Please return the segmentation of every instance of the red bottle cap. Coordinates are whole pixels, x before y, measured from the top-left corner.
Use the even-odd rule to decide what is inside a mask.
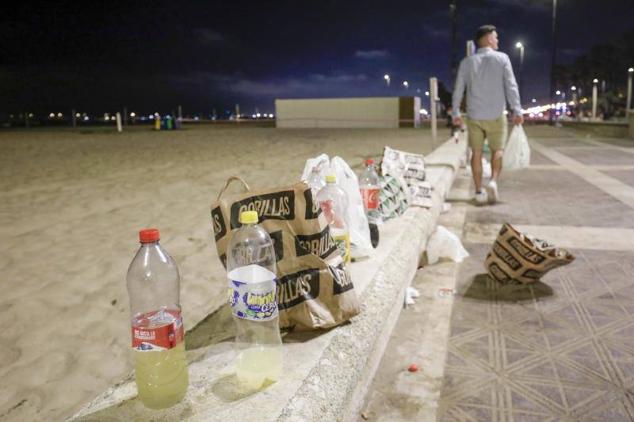
[[[366,165],[372,165],[374,164],[374,160],[370,158],[369,157],[366,161]]]
[[[158,241],[160,238],[160,234],[158,229],[152,229],[154,228],[150,229],[144,229],[139,232],[139,238],[141,243],[149,243]]]

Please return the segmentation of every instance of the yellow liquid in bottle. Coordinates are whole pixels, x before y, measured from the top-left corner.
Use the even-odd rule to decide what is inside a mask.
[[[168,350],[160,351],[134,351],[135,375],[139,398],[147,408],[160,409],[169,407],[179,402],[185,395],[188,385],[188,371],[185,353],[185,344],[183,340],[178,345]]]
[[[236,362],[236,374],[240,384],[248,389],[259,389],[269,383],[276,382],[279,378],[281,372],[282,362],[282,352],[281,347],[273,347],[257,346],[243,350],[238,356]]]

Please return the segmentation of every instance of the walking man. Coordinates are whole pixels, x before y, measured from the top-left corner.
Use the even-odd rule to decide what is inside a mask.
[[[455,83],[452,101],[452,112],[454,125],[463,126],[460,107],[466,87],[467,93],[467,114],[466,123],[468,131],[469,145],[472,150],[471,167],[476,190],[475,200],[479,204],[494,203],[499,200],[497,183],[502,169],[502,157],[507,135],[507,121],[504,112],[507,101],[513,112],[513,124],[518,125],[523,123],[519,93],[509,57],[504,53],[498,51],[498,35],[494,25],[484,25],[477,29],[475,38],[478,48],[476,53],[462,60]],[[482,152],[485,138],[492,152],[491,167],[492,176],[484,191],[482,187]]]

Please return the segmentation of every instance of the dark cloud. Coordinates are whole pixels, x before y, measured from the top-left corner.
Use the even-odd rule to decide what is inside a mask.
[[[372,60],[380,59],[384,59],[388,58],[390,54],[387,50],[357,50],[354,55],[357,58]]]

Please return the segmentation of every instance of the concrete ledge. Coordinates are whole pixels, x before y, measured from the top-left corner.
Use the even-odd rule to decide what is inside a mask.
[[[256,415],[259,420],[303,421],[308,420],[355,420],[362,405],[367,388],[375,373],[403,304],[404,291],[409,285],[418,267],[419,259],[429,237],[435,228],[442,204],[454,180],[461,157],[465,154],[466,140],[462,139],[457,143],[450,139],[425,159],[429,167],[427,174],[434,188],[433,207],[429,209],[411,207],[403,216],[380,226],[380,244],[371,259],[350,264],[350,272],[361,302],[362,312],[349,323],[331,330],[309,333],[292,333],[284,337],[284,374],[282,379],[262,391],[249,395],[242,393],[237,386],[233,364],[230,315],[222,309],[189,332],[187,338],[190,384],[186,398],[176,406],[162,411],[147,410],[136,398],[136,388],[132,377],[109,389],[78,412],[72,419],[80,421],[151,420],[204,420],[241,421]],[[205,327],[213,327],[217,332],[204,333]]]
[[[587,132],[589,131],[599,136],[607,137],[624,138],[628,136],[628,126],[627,122],[619,123],[621,122],[597,121],[569,121],[561,120],[560,123],[565,127],[580,130]]]

